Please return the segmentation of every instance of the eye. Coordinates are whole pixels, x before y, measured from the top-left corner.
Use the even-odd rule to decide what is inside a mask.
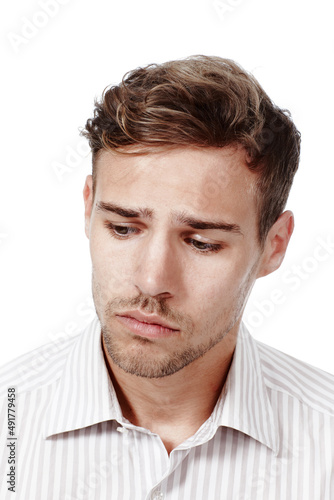
[[[121,225],[116,225],[108,221],[107,220],[104,224],[105,226],[109,231],[113,237],[120,239],[124,239],[128,237],[133,234],[137,233],[140,231],[136,228],[131,226]]]
[[[191,238],[187,238],[186,242],[188,243],[195,249],[201,253],[211,253],[220,251],[222,249],[222,245],[221,244],[217,244],[207,243]]]

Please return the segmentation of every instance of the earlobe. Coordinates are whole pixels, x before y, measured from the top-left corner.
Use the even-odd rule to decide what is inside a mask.
[[[85,232],[87,237],[89,238],[89,231],[91,214],[93,201],[92,177],[91,175],[87,175],[83,191],[84,202],[85,208]]]
[[[283,261],[294,227],[294,217],[292,211],[284,211],[271,228],[267,236],[259,270],[258,277],[263,277],[273,272],[278,269]]]

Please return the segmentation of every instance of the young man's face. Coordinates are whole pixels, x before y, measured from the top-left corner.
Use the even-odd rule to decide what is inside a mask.
[[[182,148],[146,155],[118,155],[104,151],[98,160],[96,191],[92,200],[91,175],[87,179],[84,191],[86,207],[86,232],[90,242],[93,270],[93,292],[96,309],[101,323],[105,346],[112,361],[128,373],[151,378],[171,375],[215,349],[221,348],[227,337],[236,334],[244,306],[255,279],[264,272],[263,254],[257,240],[258,220],[256,209],[255,174],[248,170],[244,162],[245,156],[241,148]]]

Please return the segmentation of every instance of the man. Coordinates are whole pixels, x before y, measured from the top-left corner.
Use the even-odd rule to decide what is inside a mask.
[[[51,345],[43,350],[46,362],[40,370],[33,370],[39,350],[7,366],[2,373],[5,415],[9,400],[18,407],[13,440],[6,440],[9,425],[6,418],[1,435],[5,458],[1,463],[2,483],[1,498],[10,498],[11,476],[19,499],[151,499],[186,500],[285,499],[322,500],[334,498],[333,463],[334,403],[332,376],[253,340],[240,320],[254,281],[278,269],[284,257],[294,225],[292,212],[284,210],[299,158],[300,136],[288,114],[275,106],[254,78],[230,60],[201,56],[141,68],[126,75],[121,84],[108,89],[96,105],[93,119],[88,120],[83,133],[89,140],[93,155],[93,176],[88,176],[84,187],[85,229],[91,245],[93,295],[98,318],[79,336],[68,340],[60,350]],[[17,469],[9,471],[8,449],[19,459]]]

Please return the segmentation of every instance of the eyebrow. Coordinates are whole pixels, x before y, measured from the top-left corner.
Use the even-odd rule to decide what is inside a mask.
[[[141,208],[133,209],[122,207],[112,203],[102,202],[97,202],[96,205],[98,211],[105,211],[115,213],[123,217],[130,218],[137,218],[141,217],[144,218],[153,219],[153,210],[146,208]]]
[[[174,212],[172,214],[172,218],[177,224],[189,226],[194,229],[207,230],[220,230],[237,234],[243,235],[240,226],[237,224],[220,221],[215,222],[196,218],[188,215],[184,212]],[[154,218],[154,210],[147,208],[132,208],[122,207],[113,203],[109,203],[100,201],[96,203],[97,211],[110,212],[126,218],[145,218],[151,220]]]
[[[183,213],[175,213],[175,219],[177,223],[191,227],[195,229],[206,230],[206,229],[217,230],[221,230],[226,232],[230,232],[242,235],[243,234],[239,225],[222,221],[217,222],[202,220],[192,217],[188,216]]]

